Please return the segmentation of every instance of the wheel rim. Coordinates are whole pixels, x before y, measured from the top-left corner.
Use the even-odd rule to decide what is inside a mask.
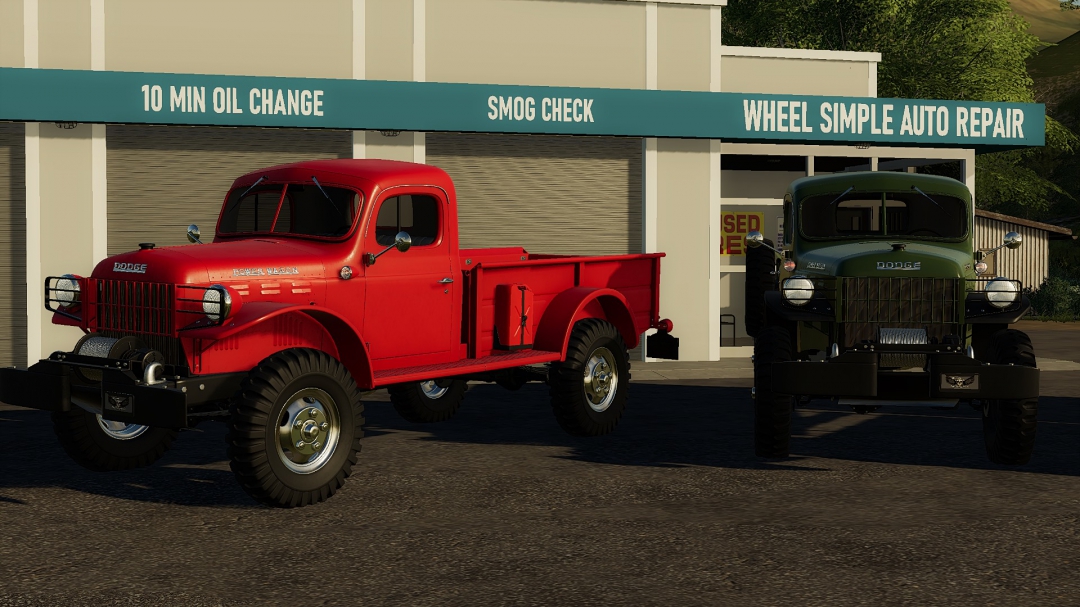
[[[591,354],[584,370],[584,393],[591,409],[597,412],[605,412],[613,402],[618,386],[618,371],[614,354],[607,348],[600,347],[595,349]]]
[[[336,403],[325,391],[313,387],[299,391],[290,398],[287,405],[282,412],[278,432],[277,453],[282,464],[291,471],[300,474],[310,474],[322,468],[334,454],[341,435],[340,417]]]
[[[96,418],[99,426],[105,434],[111,438],[118,440],[130,440],[142,435],[149,430],[149,426],[124,423],[105,419],[100,414],[96,414]]]
[[[436,380],[429,380],[428,381],[420,382],[420,387],[425,396],[430,399],[435,400],[440,398],[446,394],[449,390],[449,385],[445,386],[440,386]]]

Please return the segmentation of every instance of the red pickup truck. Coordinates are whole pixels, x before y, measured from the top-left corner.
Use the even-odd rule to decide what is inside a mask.
[[[202,244],[197,226],[188,228],[191,245],[159,248],[150,242],[99,263],[90,277],[66,275],[45,280],[45,301],[55,323],[79,327],[86,333],[69,352],[57,352],[27,369],[0,369],[0,401],[53,412],[54,427],[64,449],[81,465],[102,471],[150,465],[168,449],[178,430],[214,418],[228,423],[228,454],[236,477],[251,497],[273,506],[299,506],[326,500],[344,483],[359,453],[363,419],[361,391],[387,387],[396,410],[411,422],[447,420],[460,406],[469,380],[493,381],[513,390],[528,381],[547,381],[557,422],[572,435],[601,435],[613,430],[626,406],[629,375],[628,351],[648,328],[659,329],[649,343],[651,356],[678,358],[671,322],[659,317],[660,254],[589,257],[528,254],[523,248],[459,249],[455,188],[445,171],[425,165],[379,160],[325,160],[283,165],[253,172],[236,180],[225,198],[212,244]]]

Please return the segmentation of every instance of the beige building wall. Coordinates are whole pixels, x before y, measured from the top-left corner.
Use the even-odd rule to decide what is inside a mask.
[[[0,2],[0,67],[24,67],[23,8],[23,1],[5,0]]]
[[[868,61],[856,61],[767,57],[737,56],[725,54],[722,60],[722,92],[770,94],[793,94],[876,97],[876,84],[871,91],[871,69],[876,77],[876,65]]]
[[[426,0],[426,65],[428,81],[617,88],[645,88],[645,10],[645,3],[550,0]]]
[[[710,231],[710,142],[706,140],[660,139],[658,143],[657,167],[659,175],[657,190],[660,206],[657,222],[657,249],[668,254],[661,262],[661,315],[672,320],[675,326],[674,335],[680,337],[680,360],[710,360],[711,345],[705,330],[713,313],[710,294],[710,261],[716,256]]]
[[[709,91],[711,82],[711,34],[708,7],[693,6],[661,5],[657,11],[657,88],[663,90]]]
[[[41,261],[41,278],[71,273],[86,276],[92,272],[94,263],[92,216],[92,154],[91,125],[80,125],[73,129],[57,128],[53,123],[41,123],[40,128],[40,238],[36,239]],[[82,334],[79,329],[51,324],[51,314],[43,312],[41,327],[41,355],[46,356],[55,350],[70,350]]]
[[[90,0],[38,0],[38,22],[39,68],[75,69],[91,69],[90,46],[91,42],[90,13]]]
[[[331,78],[350,78],[352,73],[352,0],[312,0],[301,2],[288,0],[105,0],[105,70]]]
[[[409,81],[413,80],[413,2],[402,0],[365,0],[366,6],[365,22],[366,80],[386,80]]]

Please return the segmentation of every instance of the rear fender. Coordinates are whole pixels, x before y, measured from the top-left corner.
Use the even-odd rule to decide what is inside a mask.
[[[199,374],[245,371],[252,369],[261,361],[274,353],[291,348],[311,348],[323,351],[344,363],[361,390],[373,386],[373,376],[367,349],[360,335],[348,321],[329,310],[321,307],[264,302],[254,302],[245,305],[226,325],[185,331],[181,333],[192,370]]]
[[[595,318],[608,321],[620,331],[628,349],[636,347],[640,338],[634,326],[632,314],[624,296],[616,290],[603,288],[575,287],[562,292],[554,298],[546,308],[538,326],[534,347],[538,350],[559,352],[565,357],[573,327],[577,321],[588,318]]]

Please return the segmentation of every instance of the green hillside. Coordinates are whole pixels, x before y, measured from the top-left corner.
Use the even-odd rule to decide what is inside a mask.
[[[1036,79],[1068,75],[1080,73],[1080,31],[1061,41],[1057,45],[1044,49],[1028,62],[1029,73]]]

